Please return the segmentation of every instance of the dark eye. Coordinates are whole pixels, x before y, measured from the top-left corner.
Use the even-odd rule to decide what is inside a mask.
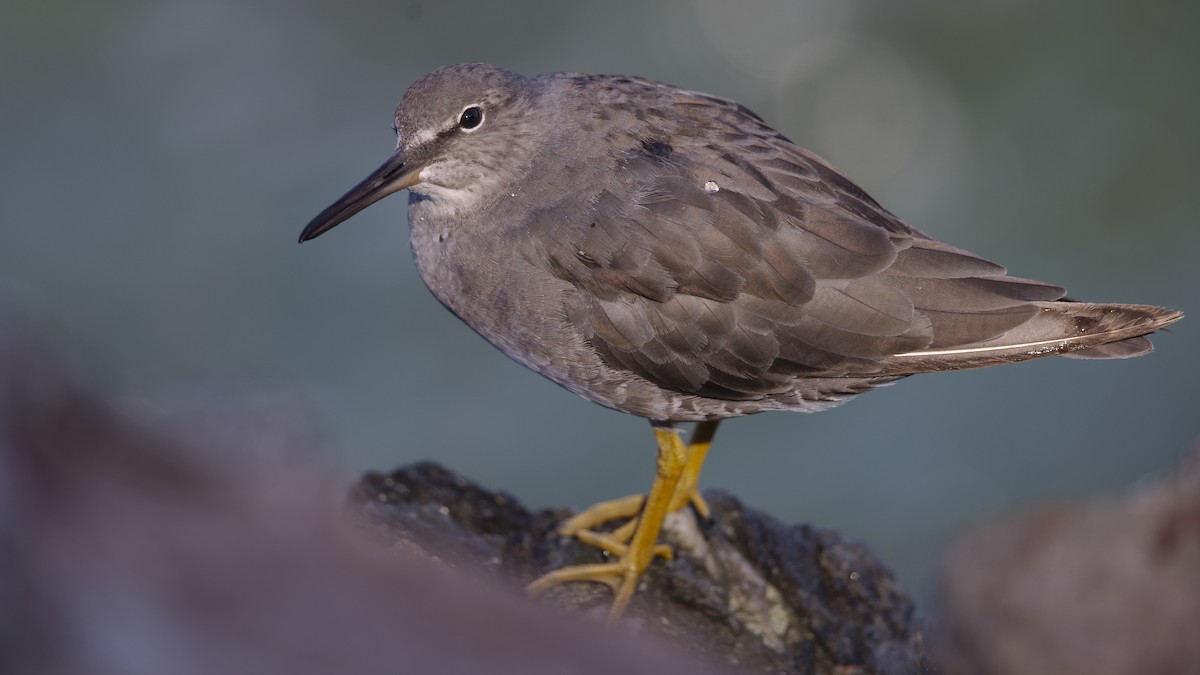
[[[479,126],[483,120],[483,112],[481,108],[477,106],[472,106],[467,108],[462,112],[459,123],[460,127],[465,130],[472,130]]]

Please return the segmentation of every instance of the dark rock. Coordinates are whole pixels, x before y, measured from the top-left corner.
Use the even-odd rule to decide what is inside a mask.
[[[723,492],[708,492],[711,520],[698,519],[689,509],[668,516],[663,535],[676,553],[673,561],[658,560],[650,567],[623,624],[665,638],[711,663],[736,666],[742,672],[799,673],[927,673],[920,627],[911,601],[890,570],[861,545],[831,531],[805,526],[786,526]],[[387,474],[367,474],[353,491],[352,502],[382,540],[424,551],[459,569],[518,588],[553,568],[604,561],[603,553],[557,534],[556,525],[570,513],[560,510],[528,511],[510,496],[482,488],[436,464],[422,463]],[[611,596],[606,586],[576,582],[556,588],[546,595],[553,603],[602,618]]]

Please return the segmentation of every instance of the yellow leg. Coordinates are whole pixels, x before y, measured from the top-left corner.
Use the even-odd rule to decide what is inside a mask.
[[[634,518],[641,510],[645,496],[638,494],[598,503],[562,523],[558,531],[565,536],[575,536],[585,543],[621,556],[622,546],[630,540],[637,522]],[[699,474],[715,435],[719,420],[698,422],[687,445],[685,468],[669,506],[669,511],[674,511],[691,504],[702,517],[708,518],[710,511],[698,488]],[[596,527],[617,519],[630,519],[626,523],[608,533],[595,532]],[[662,556],[670,557],[668,548]]]
[[[719,420],[701,422],[697,424],[688,443],[686,464],[678,486],[672,500],[670,510],[673,511],[683,507],[690,503],[701,517],[707,519],[711,513],[698,488],[700,472],[716,432]]]
[[[655,424],[654,431],[658,447],[656,478],[646,499],[632,537],[617,561],[610,563],[574,566],[553,571],[532,582],[528,587],[529,592],[536,595],[556,585],[571,581],[590,581],[608,584],[616,592],[608,615],[610,621],[616,620],[627,607],[635,591],[639,578],[660,549],[656,545],[657,537],[687,463],[687,449],[673,424]]]

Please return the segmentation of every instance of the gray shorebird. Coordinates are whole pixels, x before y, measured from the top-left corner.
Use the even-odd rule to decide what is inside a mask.
[[[437,69],[411,86],[395,111],[396,150],[382,166],[307,224],[299,240],[312,240],[386,195],[408,188],[412,254],[423,282],[446,307],[505,354],[569,390],[602,405],[651,420],[658,450],[656,477],[649,493],[596,505],[563,524],[561,531],[612,553],[615,562],[556,569],[529,586],[535,593],[570,580],[607,582],[616,592],[608,616],[617,618],[631,601],[639,577],[656,555],[669,552],[656,541],[665,513],[690,505],[707,514],[696,481],[719,420],[771,410],[818,411],[912,374],[992,366],[1054,355],[1105,359],[1137,356],[1153,349],[1145,336],[1181,318],[1181,313],[1153,306],[1075,302],[1059,286],[1009,276],[1003,266],[939,241],[903,223],[832,165],[793,143],[737,102],[632,77],[564,73],[527,77],[486,64],[466,64]],[[683,443],[677,424],[698,421],[689,443]],[[597,527],[618,517],[630,520],[609,533]]]

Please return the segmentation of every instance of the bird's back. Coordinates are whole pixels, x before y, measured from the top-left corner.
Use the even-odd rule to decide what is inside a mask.
[[[1143,336],[1180,318],[1180,313],[1149,306],[1081,303],[1065,300],[1062,287],[1008,276],[1004,267],[910,229],[831,165],[793,144],[737,103],[630,78],[566,75],[593,139],[566,160],[588,164],[596,177],[572,187],[558,203],[544,203],[525,226],[526,240],[537,244],[522,256],[568,287],[552,310],[577,333],[608,370],[593,386],[607,389],[641,380],[659,388],[677,419],[725,416],[776,408],[811,409],[898,377],[923,372],[980,367],[1070,352],[1100,358],[1133,356],[1151,349]],[[644,415],[619,401],[602,392],[588,396],[613,407]],[[558,177],[578,175],[568,167],[549,167]],[[598,118],[585,117],[590,105]]]

